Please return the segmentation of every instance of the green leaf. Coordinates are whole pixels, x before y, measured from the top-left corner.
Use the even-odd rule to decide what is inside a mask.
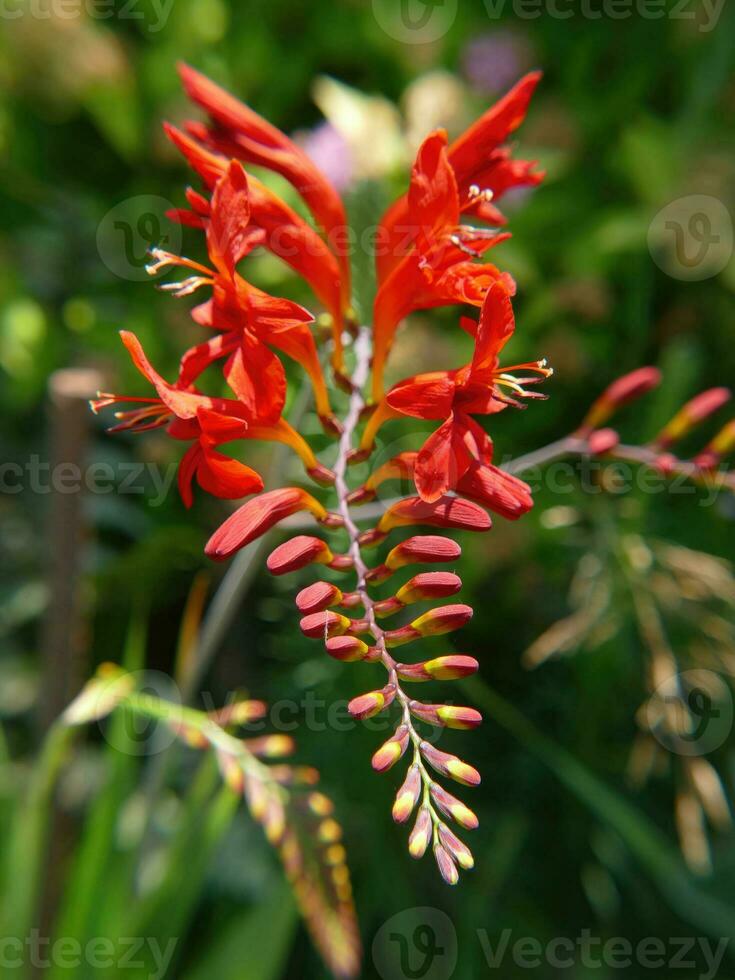
[[[291,947],[298,919],[295,902],[287,885],[281,883],[266,900],[231,917],[218,933],[205,943],[207,951],[191,969],[183,975],[183,980],[210,980],[213,976],[220,980],[275,980],[282,976],[288,954]]]
[[[475,677],[460,682],[463,689],[491,718],[548,767],[564,786],[603,824],[615,831],[657,886],[661,894],[677,914],[708,935],[733,939],[735,935],[735,909],[711,895],[694,880],[683,864],[677,850],[665,840],[661,832],[643,813],[608,786],[561,746],[544,734],[516,708],[479,678]]]

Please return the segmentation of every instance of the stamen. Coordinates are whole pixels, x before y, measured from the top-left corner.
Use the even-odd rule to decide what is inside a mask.
[[[490,203],[494,197],[494,192],[489,188],[482,189],[476,184],[471,184],[468,190],[468,202],[472,205],[481,201],[484,203]]]
[[[190,295],[202,286],[215,284],[212,278],[201,276],[193,276],[179,282],[159,284],[157,288],[161,291],[169,292],[176,297],[179,298]]]
[[[147,253],[155,260],[147,264],[145,267],[149,275],[154,275],[166,268],[177,267],[186,267],[204,274],[208,277],[215,275],[211,269],[195,261],[182,256],[178,256],[157,247],[151,247]]]

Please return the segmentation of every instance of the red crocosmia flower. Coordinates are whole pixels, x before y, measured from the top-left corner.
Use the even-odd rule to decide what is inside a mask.
[[[173,420],[168,427],[168,433],[174,438],[195,440],[182,459],[178,470],[178,485],[180,494],[185,505],[189,508],[193,502],[191,483],[194,476],[202,489],[215,496],[226,499],[237,499],[262,490],[264,485],[259,474],[244,464],[215,451],[218,445],[241,438],[246,434],[247,424],[242,420],[199,408],[196,420]]]
[[[203,285],[212,285],[214,298],[195,309],[192,314],[198,324],[222,331],[218,336],[187,351],[182,359],[180,381],[184,386],[194,382],[213,361],[227,356],[224,373],[232,389],[253,416],[264,422],[275,422],[280,416],[285,401],[286,379],[282,364],[266,345],[274,346],[301,363],[312,380],[318,412],[326,424],[333,425],[328,395],[314,340],[308,325],[314,319],[304,308],[288,300],[273,297],[251,285],[236,272],[237,263],[264,239],[263,230],[250,223],[251,209],[247,178],[240,164],[234,161],[216,183],[211,202],[192,192],[189,196],[196,224],[205,230],[209,255],[216,271],[154,248],[149,270],[153,273],[174,265],[192,268],[200,274],[178,283],[167,284],[162,287],[179,295],[187,295]]]
[[[262,245],[293,268],[310,286],[316,296],[331,315],[333,324],[334,362],[341,368],[342,332],[344,328],[344,306],[342,298],[342,277],[337,259],[319,234],[290,207],[250,173],[247,179],[251,223],[263,232]],[[195,140],[171,125],[165,124],[164,131],[211,191],[231,166],[232,161],[208,150]],[[171,211],[169,215],[189,225],[203,226],[202,196],[190,191],[188,198],[193,210],[189,212],[178,210]]]
[[[447,156],[454,174],[463,213],[471,214],[494,225],[502,225],[506,220],[493,204],[512,187],[537,185],[543,178],[543,173],[533,171],[536,163],[512,159],[510,148],[501,145],[523,121],[531,97],[541,77],[540,71],[527,75],[448,147]],[[380,223],[381,250],[377,258],[378,282],[382,283],[397,265],[409,244],[414,240],[416,231],[409,217],[410,204],[407,195],[403,195],[387,210]]]
[[[262,479],[254,470],[217,452],[215,446],[238,439],[251,439],[286,443],[300,456],[309,475],[320,483],[331,482],[334,475],[319,463],[305,440],[282,418],[270,425],[253,422],[245,406],[238,400],[205,396],[191,387],[170,384],[163,379],[149,362],[137,337],[130,332],[121,331],[121,337],[136,367],[155,388],[158,398],[140,398],[103,393],[91,403],[95,412],[118,403],[141,404],[140,408],[115,413],[119,421],[110,431],[143,431],[164,426],[173,438],[193,443],[182,460],[179,472],[179,489],[187,507],[191,504],[191,480],[195,475],[202,488],[219,497],[235,499],[263,489]]]
[[[495,414],[510,405],[520,406],[519,398],[544,398],[539,393],[528,391],[523,386],[537,384],[552,373],[543,360],[504,368],[499,367],[499,354],[514,332],[515,326],[510,298],[502,285],[496,282],[488,291],[482,306],[479,323],[464,319],[463,327],[475,337],[474,355],[470,364],[457,370],[430,373],[414,376],[394,386],[379,406],[366,427],[361,446],[362,453],[369,451],[379,427],[389,418],[402,415],[423,419],[440,419],[444,422],[425,442],[416,459],[413,475],[419,495],[428,502],[436,501],[451,489],[455,489],[473,462],[490,463],[492,458],[492,443],[484,431],[470,416],[477,414]],[[517,370],[531,371],[533,376],[518,378],[509,372]]]
[[[492,246],[509,237],[506,233],[460,225],[460,201],[456,178],[447,158],[445,131],[436,131],[425,140],[419,150],[412,172],[407,204],[409,225],[416,229],[413,248],[393,269],[379,287],[374,304],[374,330],[373,399],[382,398],[382,379],[384,364],[399,322],[412,311],[442,305],[463,303],[480,307],[491,284],[501,282],[506,292],[512,295],[515,291],[515,283],[509,274],[500,272],[494,265],[472,262]]]
[[[211,147],[227,155],[268,168],[284,176],[297,190],[327,236],[341,235],[347,224],[344,207],[337,191],[304,151],[278,129],[205,76],[185,64],[179,64],[179,71],[187,95],[208,113],[215,125],[210,128],[195,125],[193,131]],[[350,269],[348,257],[343,254],[337,254],[341,272],[343,299],[348,306],[350,298]]]

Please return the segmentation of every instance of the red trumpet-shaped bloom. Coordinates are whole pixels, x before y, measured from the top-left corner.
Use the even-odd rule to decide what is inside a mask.
[[[515,292],[515,284],[509,273],[501,273],[495,265],[471,261],[509,236],[496,230],[478,229],[460,224],[461,206],[456,178],[447,158],[445,131],[436,131],[427,138],[420,148],[413,168],[407,201],[408,223],[416,232],[411,251],[398,262],[379,287],[374,304],[374,336],[373,399],[378,400],[382,394],[382,379],[384,364],[399,322],[413,310],[463,303],[479,307],[491,285],[500,282],[510,295]]]
[[[151,273],[177,265],[193,269],[197,274],[179,283],[166,284],[163,288],[178,295],[188,295],[202,286],[212,286],[212,299],[196,308],[192,316],[200,325],[220,331],[217,336],[187,351],[181,361],[181,381],[185,384],[195,381],[212,362],[225,358],[224,373],[231,388],[255,418],[265,423],[274,422],[280,417],[285,400],[286,378],[282,364],[269,348],[273,347],[284,352],[302,365],[312,381],[318,411],[324,421],[331,417],[328,396],[314,340],[308,325],[314,317],[295,302],[271,296],[256,288],[237,273],[237,264],[254,248],[263,243],[265,236],[263,229],[251,222],[252,211],[248,180],[240,164],[233,161],[216,182],[210,202],[193,191],[188,194],[192,212],[177,212],[187,223],[205,229],[208,254],[215,270],[157,249],[152,250]]]
[[[461,203],[461,210],[496,225],[503,225],[506,221],[493,203],[512,187],[536,185],[543,179],[543,173],[534,172],[535,163],[512,159],[510,149],[502,145],[524,120],[528,105],[541,76],[538,71],[527,75],[448,147],[447,158],[453,173]],[[400,260],[407,241],[412,242],[416,232],[409,219],[410,206],[408,195],[402,195],[390,206],[380,222],[382,248],[377,263],[379,282],[384,281]]]
[[[273,170],[286,178],[301,195],[317,222],[328,236],[339,234],[346,228],[347,222],[344,206],[336,190],[304,151],[276,127],[269,123],[249,107],[188,65],[181,63],[178,67],[185,90],[190,99],[206,111],[214,123],[210,128],[195,126],[193,131],[203,137],[209,145],[227,155]],[[342,271],[342,292],[348,304],[350,296],[350,268],[346,255],[337,255]]]
[[[251,222],[263,232],[262,245],[285,262],[308,283],[317,297],[332,315],[335,359],[341,359],[341,334],[344,322],[343,286],[339,263],[321,236],[276,194],[250,173],[248,183]],[[208,188],[213,189],[232,163],[228,158],[211,152],[194,139],[173,126],[167,124],[164,128],[167,135],[202,179]],[[201,215],[195,205],[193,212],[175,211],[171,215],[190,225],[201,226]],[[193,203],[191,194],[188,202]]]
[[[140,403],[142,407],[115,414],[120,421],[111,431],[141,431],[164,426],[173,438],[193,443],[182,458],[178,473],[178,484],[181,497],[188,508],[192,503],[191,483],[195,476],[203,490],[221,498],[235,499],[263,490],[263,482],[259,474],[247,466],[218,452],[216,446],[248,436],[248,421],[239,402],[228,399],[207,397],[191,389],[169,384],[153,368],[134,334],[123,331],[121,336],[136,367],[156,389],[158,398],[132,398],[114,395],[102,395],[91,404],[95,412],[118,402]]]
[[[510,298],[501,284],[497,283],[489,289],[482,305],[479,323],[468,320],[462,324],[468,332],[474,333],[475,347],[472,362],[458,370],[434,372],[412,377],[394,386],[374,414],[364,432],[362,450],[369,449],[379,427],[387,418],[402,415],[423,419],[443,419],[443,424],[427,439],[415,460],[413,478],[420,496],[428,502],[436,501],[451,489],[455,489],[473,464],[490,464],[492,457],[492,443],[484,431],[471,417],[476,414],[495,414],[510,405],[520,406],[520,399],[546,397],[523,387],[535,384],[552,374],[544,361],[531,362],[506,368],[499,367],[499,354],[514,332],[515,325]],[[517,377],[509,372],[519,370],[531,372],[529,377]]]

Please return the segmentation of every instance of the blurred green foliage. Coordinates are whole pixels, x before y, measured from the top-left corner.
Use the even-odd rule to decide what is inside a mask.
[[[695,19],[552,17],[489,16],[483,3],[461,3],[449,30],[431,44],[405,44],[386,33],[363,0],[176,1],[167,6],[139,0],[131,16],[77,17],[0,16],[0,434],[3,462],[49,459],[47,377],[56,367],[86,365],[101,369],[110,390],[143,393],[142,383],[122,352],[116,330],[133,329],[162,373],[172,374],[182,348],[196,336],[185,302],[163,296],[139,276],[142,257],[98,248],[115,206],[143,194],[180,205],[188,175],[160,133],[160,120],[186,118],[174,63],[183,58],[217,79],[286,131],[309,130],[321,119],[309,95],[312,79],[325,74],[401,105],[407,86],[439,67],[461,78],[468,43],[490,33],[522,46],[517,71],[540,65],[546,74],[519,138],[522,154],[537,156],[549,173],[545,185],[508,208],[514,237],[495,258],[518,278],[516,359],[546,355],[556,369],[548,403],[502,417],[493,430],[499,456],[519,455],[574,429],[589,402],[612,378],[645,362],[665,369],[662,391],[621,420],[626,438],[645,438],[696,390],[735,378],[735,259],[705,281],[686,282],[666,275],[651,259],[647,231],[660,209],[693,193],[714,196],[735,214],[735,98],[732,6],[710,31],[700,4]],[[334,733],[324,722],[325,708],[373,685],[370,666],[339,667],[295,630],[294,583],[257,574],[203,686],[215,703],[243,685],[257,697],[295,703],[300,760],[318,766],[344,825],[366,950],[365,976],[376,976],[370,945],[381,924],[404,908],[427,905],[447,911],[460,937],[457,978],[477,977],[486,969],[476,929],[547,939],[591,929],[595,936],[702,936],[714,896],[735,909],[735,840],[726,834],[715,839],[713,877],[695,886],[676,857],[670,778],[633,792],[625,771],[645,690],[645,652],[624,597],[620,611],[627,624],[610,642],[527,673],[519,663],[524,649],[568,611],[567,590],[580,556],[609,533],[655,536],[728,558],[735,543],[732,502],[703,507],[698,496],[591,496],[573,488],[563,498],[542,487],[533,514],[516,526],[497,521],[491,536],[465,545],[463,598],[477,609],[457,648],[480,653],[482,681],[521,713],[494,720],[492,696],[470,692],[491,709],[481,735],[452,735],[452,749],[480,768],[486,781],[474,795],[482,826],[473,836],[478,868],[453,892],[442,886],[429,862],[413,865],[389,816],[395,779],[371,775],[368,762],[379,736],[366,728]],[[85,572],[92,608],[86,674],[102,659],[120,659],[131,616],[144,605],[148,628],[146,666],[171,674],[181,616],[194,573],[206,566],[201,546],[225,509],[202,495],[188,514],[172,490],[161,502],[148,478],[139,494],[88,495],[90,541]],[[324,969],[282,903],[281,871],[258,832],[236,819],[204,870],[172,977],[319,977]],[[32,719],[41,683],[37,637],[46,599],[48,494],[11,492],[0,496],[3,559],[0,574],[0,707],[11,759],[0,792],[7,803],[27,777],[36,743]],[[71,761],[62,804],[78,829],[106,778],[119,779],[119,799],[94,812],[105,830],[96,847],[117,849],[98,888],[108,903],[99,913],[112,930],[132,861],[154,862],[170,843],[193,770],[191,760],[177,760],[174,788],[160,792],[142,850],[130,843],[150,798],[137,761],[120,766],[94,742]],[[417,317],[396,348],[396,368],[460,361],[464,351],[448,314]],[[160,438],[108,439],[98,419],[88,457],[115,465],[141,460],[166,470],[178,452]],[[383,203],[406,182],[396,171],[381,184],[351,191],[350,207],[364,225],[376,221]],[[259,260],[262,284],[308,302],[301,286],[267,260]],[[465,82],[460,116],[470,120],[494,97]],[[732,764],[732,740],[718,751],[721,771]],[[617,975],[578,967],[574,977]],[[557,521],[559,505],[573,510],[573,521]],[[507,963],[504,978],[528,972]],[[249,960],[261,944],[272,954]],[[719,975],[735,976],[732,958]],[[318,724],[302,724],[310,709]]]

